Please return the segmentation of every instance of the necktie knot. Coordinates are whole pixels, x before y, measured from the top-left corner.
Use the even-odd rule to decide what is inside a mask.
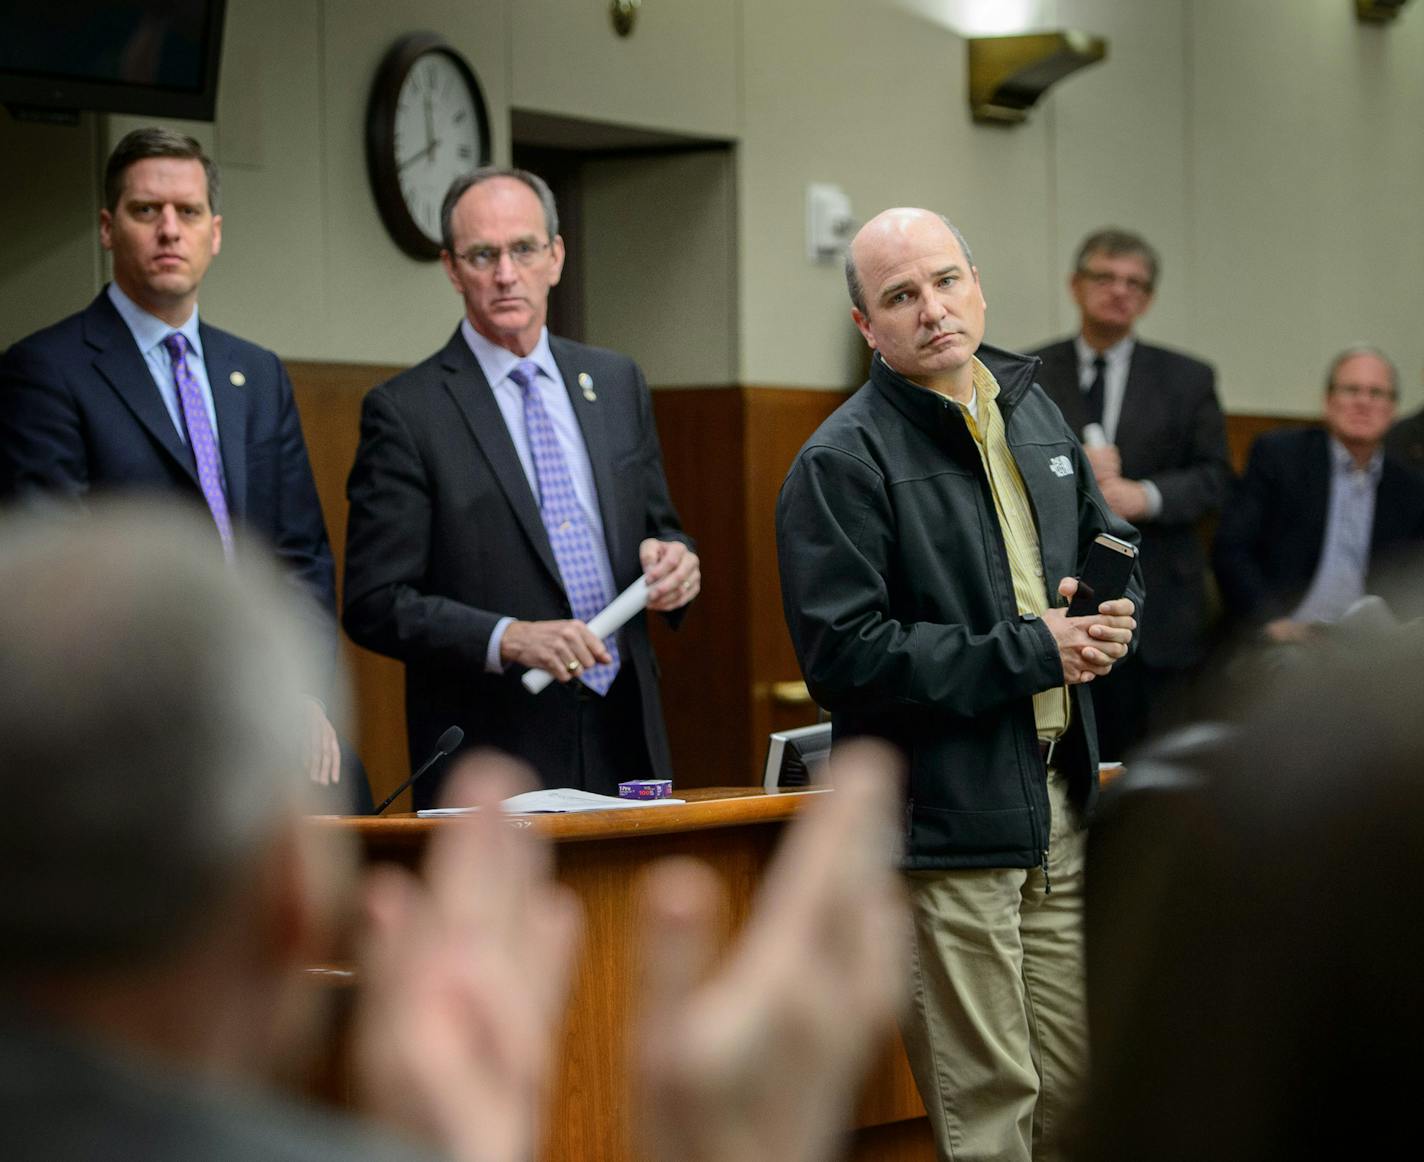
[[[515,382],[522,390],[526,396],[530,393],[536,382],[539,368],[537,363],[532,360],[522,360],[513,367],[509,373],[509,378]]]
[[[162,342],[170,357],[175,362],[186,357],[187,343],[185,336],[175,331],[165,337]]]

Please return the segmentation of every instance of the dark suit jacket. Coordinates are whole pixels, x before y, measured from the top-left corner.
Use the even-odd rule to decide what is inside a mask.
[[[363,405],[361,439],[348,487],[350,508],[342,618],[349,635],[361,645],[406,662],[408,740],[412,765],[426,758],[444,729],[455,723],[465,731],[465,744],[494,746],[528,760],[550,786],[565,785],[576,767],[576,703],[567,690],[551,688],[533,697],[522,687],[517,665],[498,675],[485,672],[485,655],[492,632],[503,615],[527,621],[573,617],[533,495],[491,388],[458,328],[445,349],[367,394]],[[621,354],[551,337],[551,349],[572,400],[592,464],[616,591],[621,591],[642,573],[637,546],[646,537],[687,541],[668,495],[647,386],[636,364]],[[670,758],[645,616],[638,616],[621,632],[622,665],[634,668],[641,694],[645,737],[628,745],[645,745],[653,771],[670,776]],[[436,779],[416,785],[418,806],[433,800]],[[590,402],[577,387],[579,373],[590,375],[597,399]]]
[[[190,450],[181,440],[134,339],[105,290],[84,310],[15,344],[0,362],[0,496],[23,500],[47,494],[77,499],[108,492],[178,494],[206,509]],[[276,553],[285,569],[320,605],[325,634],[334,649],[334,567],[290,382],[276,354],[201,322],[204,360],[213,395],[228,502],[235,526],[260,534]],[[235,372],[246,378],[241,387],[231,383]]]
[[[1147,599],[1140,631],[1140,656],[1146,665],[1165,668],[1187,667],[1201,659],[1207,647],[1207,560],[1197,523],[1221,507],[1231,476],[1223,416],[1215,392],[1213,368],[1187,355],[1139,342],[1134,346],[1116,436],[1125,478],[1151,480],[1161,492],[1162,508],[1156,519],[1141,524],[1141,556]],[[1035,352],[1043,361],[1038,380],[1079,436],[1087,419],[1073,339],[1066,339]]]
[[[1424,409],[1397,422],[1386,436],[1385,447],[1386,453],[1415,470],[1424,470]]]
[[[1214,551],[1214,565],[1227,609],[1234,615],[1258,624],[1290,614],[1302,599],[1313,578],[1322,552],[1329,507],[1331,468],[1327,433],[1319,427],[1265,432],[1252,446],[1247,468],[1222,515]],[[1424,478],[1386,455],[1376,497],[1367,587],[1373,587],[1392,558],[1424,547]]]
[[[12,1014],[0,1010],[0,1113],[4,1126],[5,1162],[91,1162],[95,1159],[192,1162],[439,1162],[438,1158],[366,1124],[245,1085],[221,1083],[136,1046],[128,1048],[108,1037],[87,1036],[80,1028],[55,1026],[34,1013]]]

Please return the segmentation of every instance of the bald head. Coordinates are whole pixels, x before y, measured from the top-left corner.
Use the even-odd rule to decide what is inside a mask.
[[[983,336],[985,304],[969,249],[959,232],[941,215],[918,208],[893,208],[876,215],[855,235],[847,254],[847,280],[854,306],[851,316],[869,345],[896,372],[918,384],[966,401],[972,390],[972,362]]]
[[[946,217],[923,209],[902,207],[883,211],[861,227],[847,249],[844,262],[844,268],[848,291],[854,306],[864,314],[865,309],[864,294],[856,262],[855,251],[856,245],[872,226],[883,229],[893,217],[902,222],[928,214],[936,218],[948,228],[958,242],[968,263],[973,266],[973,255],[963,235]]]

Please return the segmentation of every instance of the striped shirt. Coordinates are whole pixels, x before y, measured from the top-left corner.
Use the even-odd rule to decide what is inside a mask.
[[[1042,564],[1035,519],[1020,472],[1008,446],[1002,416],[996,403],[1000,388],[991,372],[976,357],[973,364],[974,397],[969,406],[957,405],[976,444],[988,480],[1007,553],[1018,612],[1040,616],[1050,607]],[[1051,740],[1062,735],[1069,723],[1069,700],[1066,684],[1036,693],[1033,699],[1038,737]]]

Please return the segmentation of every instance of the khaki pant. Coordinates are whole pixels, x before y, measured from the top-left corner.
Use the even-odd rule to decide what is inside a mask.
[[[1052,815],[1048,861],[1051,892],[1046,892],[1043,868],[912,872],[907,875],[915,917],[912,1008],[902,1029],[911,1066],[930,1118],[941,1162],[1039,1162],[1058,1158],[1064,1124],[1078,1096],[1087,1061],[1082,938],[1083,833],[1067,800],[1066,780],[1050,772],[1048,786]]]

